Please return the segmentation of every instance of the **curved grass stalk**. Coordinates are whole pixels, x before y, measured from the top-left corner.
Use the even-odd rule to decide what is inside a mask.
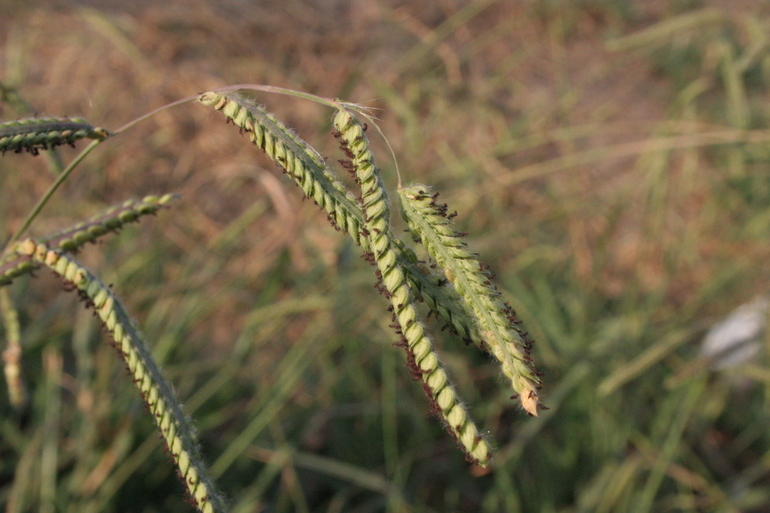
[[[84,299],[94,310],[114,340],[116,349],[126,363],[133,380],[163,436],[169,452],[178,468],[182,479],[197,508],[204,513],[225,512],[224,499],[207,476],[197,444],[194,431],[190,426],[169,384],[155,363],[143,338],[124,308],[112,291],[84,267],[71,258],[40,243],[28,239],[16,245],[16,251],[21,255],[47,267],[79,291]]]
[[[367,240],[361,229],[363,225],[363,215],[355,199],[344,186],[328,169],[322,157],[309,145],[275,117],[253,101],[234,93],[207,92],[200,95],[199,100],[204,105],[211,106],[220,111],[237,126],[247,133],[251,141],[259,147],[289,175],[303,190],[306,196],[311,199],[328,213],[329,220],[334,226],[348,233],[354,241],[366,250],[368,246]]]
[[[339,109],[333,121],[345,152],[351,159],[351,163],[361,187],[365,226],[369,239],[372,259],[377,268],[381,282],[381,291],[390,301],[396,329],[402,336],[407,353],[409,364],[415,376],[422,380],[424,388],[431,402],[431,409],[443,418],[449,430],[471,461],[486,466],[490,458],[490,447],[470,418],[465,407],[460,401],[437,355],[413,304],[404,271],[398,264],[388,218],[389,210],[386,194],[365,137],[362,124],[346,110]]]
[[[111,207],[87,221],[76,225],[59,233],[43,239],[47,246],[56,250],[69,252],[74,251],[108,233],[117,231],[127,223],[136,221],[143,216],[153,214],[173,201],[180,197],[174,194],[167,194],[160,197],[156,196],[148,196],[140,200],[130,200]],[[32,272],[40,266],[14,251],[9,251],[0,260],[0,287],[9,284],[15,277]]]
[[[119,128],[113,131],[110,135],[115,136],[127,130],[137,124],[151,117],[160,112],[179,105],[197,100],[200,95],[194,95],[166,104],[151,111],[125,124]]]
[[[10,240],[9,245],[14,242],[18,241],[26,231],[45,205],[55,192],[68,177],[75,168],[97,145],[101,143],[103,139],[95,139],[73,159],[61,173],[28,215],[21,227]]]
[[[519,322],[511,308],[501,298],[499,292],[491,282],[489,273],[460,239],[462,235],[452,228],[450,219],[446,212],[446,206],[436,203],[436,194],[432,194],[426,186],[416,185],[399,190],[403,213],[414,236],[421,240],[430,255],[443,270],[448,281],[452,282],[457,291],[478,323],[480,334],[489,350],[500,362],[504,373],[510,380],[514,391],[519,395],[523,408],[532,415],[536,416],[539,405],[537,390],[539,384],[530,355],[531,341],[526,333],[518,328]]]

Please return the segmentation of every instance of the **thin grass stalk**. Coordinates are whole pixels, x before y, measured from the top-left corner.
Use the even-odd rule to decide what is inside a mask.
[[[42,448],[40,452],[39,477],[39,502],[38,513],[56,513],[57,477],[57,472],[59,460],[59,449],[58,437],[62,421],[62,406],[61,395],[63,368],[63,358],[60,350],[52,344],[44,347],[43,354],[44,395],[45,399],[42,428],[43,438]]]
[[[361,200],[365,217],[365,228],[369,238],[370,256],[378,270],[381,292],[389,299],[397,332],[401,334],[411,368],[415,376],[422,380],[424,388],[431,402],[431,409],[444,419],[450,432],[465,452],[469,460],[485,467],[490,459],[490,448],[471,419],[465,407],[460,401],[433,347],[412,300],[404,271],[398,264],[396,252],[391,241],[394,237],[389,228],[389,207],[386,193],[366,140],[362,124],[346,110],[339,109],[334,120],[334,126],[361,187]]]
[[[480,333],[488,349],[500,362],[504,373],[521,401],[522,407],[530,414],[536,416],[539,405],[537,390],[539,382],[530,353],[532,342],[527,333],[520,328],[521,323],[510,306],[502,300],[500,293],[492,283],[490,272],[477,260],[477,255],[468,250],[466,244],[461,240],[462,234],[453,229],[451,217],[447,213],[446,205],[436,203],[437,194],[433,194],[424,184],[399,189],[404,216],[414,236],[423,243],[431,257],[444,272],[447,280],[451,282],[478,323]]]
[[[194,431],[189,424],[169,384],[154,361],[141,334],[120,302],[110,289],[84,267],[71,258],[40,243],[28,239],[14,246],[17,253],[47,267],[77,290],[88,305],[92,306],[114,341],[114,346],[127,365],[129,371],[146,404],[165,440],[168,451],[176,464],[185,485],[197,508],[203,513],[217,513],[226,511],[223,498],[207,475],[197,444]]]
[[[87,147],[83,149],[77,157],[73,159],[57,178],[38,202],[27,217],[19,230],[13,236],[9,244],[17,241],[21,238],[48,201],[68,177],[75,168],[92,150],[101,143],[103,139],[94,139]]]

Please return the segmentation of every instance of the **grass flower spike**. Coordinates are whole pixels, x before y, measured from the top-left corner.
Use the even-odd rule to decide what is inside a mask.
[[[16,245],[16,250],[20,255],[46,266],[80,292],[81,296],[94,310],[114,340],[116,349],[124,360],[134,381],[165,440],[169,452],[176,464],[189,493],[199,510],[205,513],[216,513],[225,511],[223,499],[207,476],[198,449],[194,432],[183,413],[170,385],[163,376],[151,356],[142,336],[131,320],[121,303],[110,289],[85,268],[71,258],[40,243],[28,239]]]
[[[499,292],[491,282],[489,273],[460,239],[463,234],[453,230],[446,206],[436,203],[437,194],[432,194],[426,186],[416,185],[399,190],[404,215],[414,236],[420,240],[462,298],[478,323],[478,331],[485,344],[485,348],[500,361],[504,373],[510,380],[514,391],[519,395],[523,408],[529,413],[536,416],[539,405],[537,393],[538,381],[530,355],[531,343],[526,332],[519,329],[519,322],[511,308],[502,300]]]
[[[413,304],[405,274],[397,262],[397,252],[392,248],[388,216],[389,212],[386,194],[367,142],[360,122],[344,109],[339,109],[334,120],[335,128],[361,187],[361,200],[366,221],[365,227],[369,237],[372,259],[377,268],[381,281],[380,290],[389,299],[397,329],[402,334],[412,370],[420,378],[436,412],[443,418],[451,432],[471,460],[481,465],[486,465],[490,457],[490,448],[469,416],[464,406],[460,401],[437,355]]]
[[[59,233],[43,239],[48,247],[62,251],[72,252],[108,233],[118,231],[127,223],[136,221],[143,216],[153,214],[173,201],[180,197],[175,194],[167,194],[162,196],[148,196],[140,200],[129,200],[111,207],[87,221],[76,225]],[[0,257],[0,287],[7,285],[16,277],[34,271],[39,265],[15,252],[8,252]]]
[[[109,134],[105,129],[94,127],[81,118],[28,118],[4,123],[0,123],[0,154],[9,151],[14,151],[18,153],[26,151],[36,156],[41,149],[44,150],[65,144],[74,145],[75,141],[85,138],[100,140],[106,138]]]
[[[275,117],[253,101],[235,93],[220,94],[215,92],[207,92],[200,96],[199,101],[220,111],[231,121],[243,131],[247,133],[252,142],[262,149],[273,160],[302,188],[306,196],[327,212],[330,221],[336,227],[348,233],[358,245],[366,246],[366,239],[361,230],[363,216],[354,198],[344,186],[327,169],[322,157],[309,145]]]

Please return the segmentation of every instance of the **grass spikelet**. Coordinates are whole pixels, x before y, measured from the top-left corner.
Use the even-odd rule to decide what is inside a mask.
[[[499,292],[491,282],[489,273],[461,239],[462,235],[453,229],[445,206],[437,203],[429,188],[421,184],[399,189],[403,213],[413,234],[420,239],[430,255],[443,270],[478,322],[478,329],[489,351],[500,361],[504,374],[510,379],[513,389],[520,398],[523,408],[529,413],[536,416],[539,405],[536,389],[539,384],[530,355],[531,342],[526,333],[518,328],[519,321],[510,307],[504,303]]]
[[[141,335],[119,300],[113,292],[84,267],[71,258],[42,244],[27,239],[17,245],[17,252],[23,257],[33,259],[36,263],[47,266],[56,274],[77,289],[88,305],[92,307],[114,340],[115,347],[125,362],[132,377],[165,440],[169,452],[177,466],[184,484],[198,509],[205,513],[225,512],[224,500],[207,476],[196,442],[195,434],[184,415],[171,387],[155,363]]]
[[[81,118],[26,118],[0,124],[0,153],[11,151],[18,153],[25,151],[36,156],[40,150],[46,150],[64,144],[74,145],[76,141],[85,138],[100,140],[106,138],[109,134],[105,129],[92,126],[85,120]]]
[[[133,222],[144,216],[153,214],[179,198],[177,194],[167,194],[162,196],[148,196],[140,200],[129,200],[111,207],[87,221],[76,225],[61,232],[43,239],[48,247],[67,252],[76,251],[87,243],[94,242],[100,237],[108,233],[120,230],[126,223]],[[32,272],[40,266],[11,250],[0,258],[0,287],[8,284],[18,276]]]
[[[367,145],[360,122],[345,110],[339,109],[335,117],[334,125],[345,151],[353,164],[357,179],[361,187],[363,208],[366,221],[365,227],[369,237],[372,255],[382,281],[382,291],[391,303],[395,324],[402,337],[413,373],[422,380],[424,388],[432,404],[432,409],[444,419],[450,431],[471,461],[485,466],[490,458],[490,448],[469,416],[465,407],[460,401],[437,355],[414,306],[405,274],[398,264],[398,255],[391,242],[393,238],[389,228],[387,199],[379,174]]]
[[[305,195],[326,211],[334,225],[347,233],[366,251],[368,247],[366,237],[362,232],[363,215],[354,198],[344,186],[328,169],[322,157],[303,140],[276,118],[252,100],[234,93],[224,93],[209,92],[201,94],[199,100],[202,104],[213,107],[218,110],[249,136],[250,140],[259,147],[287,173],[304,191]]]

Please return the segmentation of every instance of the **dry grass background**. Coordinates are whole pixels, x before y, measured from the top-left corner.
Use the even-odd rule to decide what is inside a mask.
[[[548,414],[531,420],[515,410],[492,364],[458,343],[445,341],[446,362],[477,416],[499,446],[498,462],[489,473],[469,468],[433,419],[426,419],[420,388],[410,381],[387,327],[385,305],[371,287],[371,271],[317,209],[214,112],[193,104],[164,112],[104,145],[83,164],[33,228],[38,235],[66,226],[113,202],[150,193],[180,192],[181,205],[80,254],[126,300],[198,425],[206,454],[235,511],[765,511],[770,500],[766,387],[770,379],[765,361],[740,370],[752,384],[737,392],[727,377],[694,371],[695,343],[707,324],[768,287],[770,212],[769,150],[770,8],[759,1],[388,1],[138,2],[125,9],[118,1],[21,3],[0,0],[0,82],[17,88],[31,110],[0,103],[3,120],[30,114],[80,115],[109,130],[169,101],[234,83],[263,83],[364,103],[376,109],[407,179],[436,185],[534,334]],[[186,511],[181,492],[114,354],[100,343],[99,329],[53,281],[43,275],[11,289],[24,320],[25,370],[33,401],[22,414],[2,405],[0,497],[7,511]],[[52,180],[44,159],[8,154],[0,162],[0,234],[9,236]],[[306,102],[264,94],[259,100],[334,161],[329,113]],[[395,185],[393,167],[381,142],[375,141],[386,182]]]

